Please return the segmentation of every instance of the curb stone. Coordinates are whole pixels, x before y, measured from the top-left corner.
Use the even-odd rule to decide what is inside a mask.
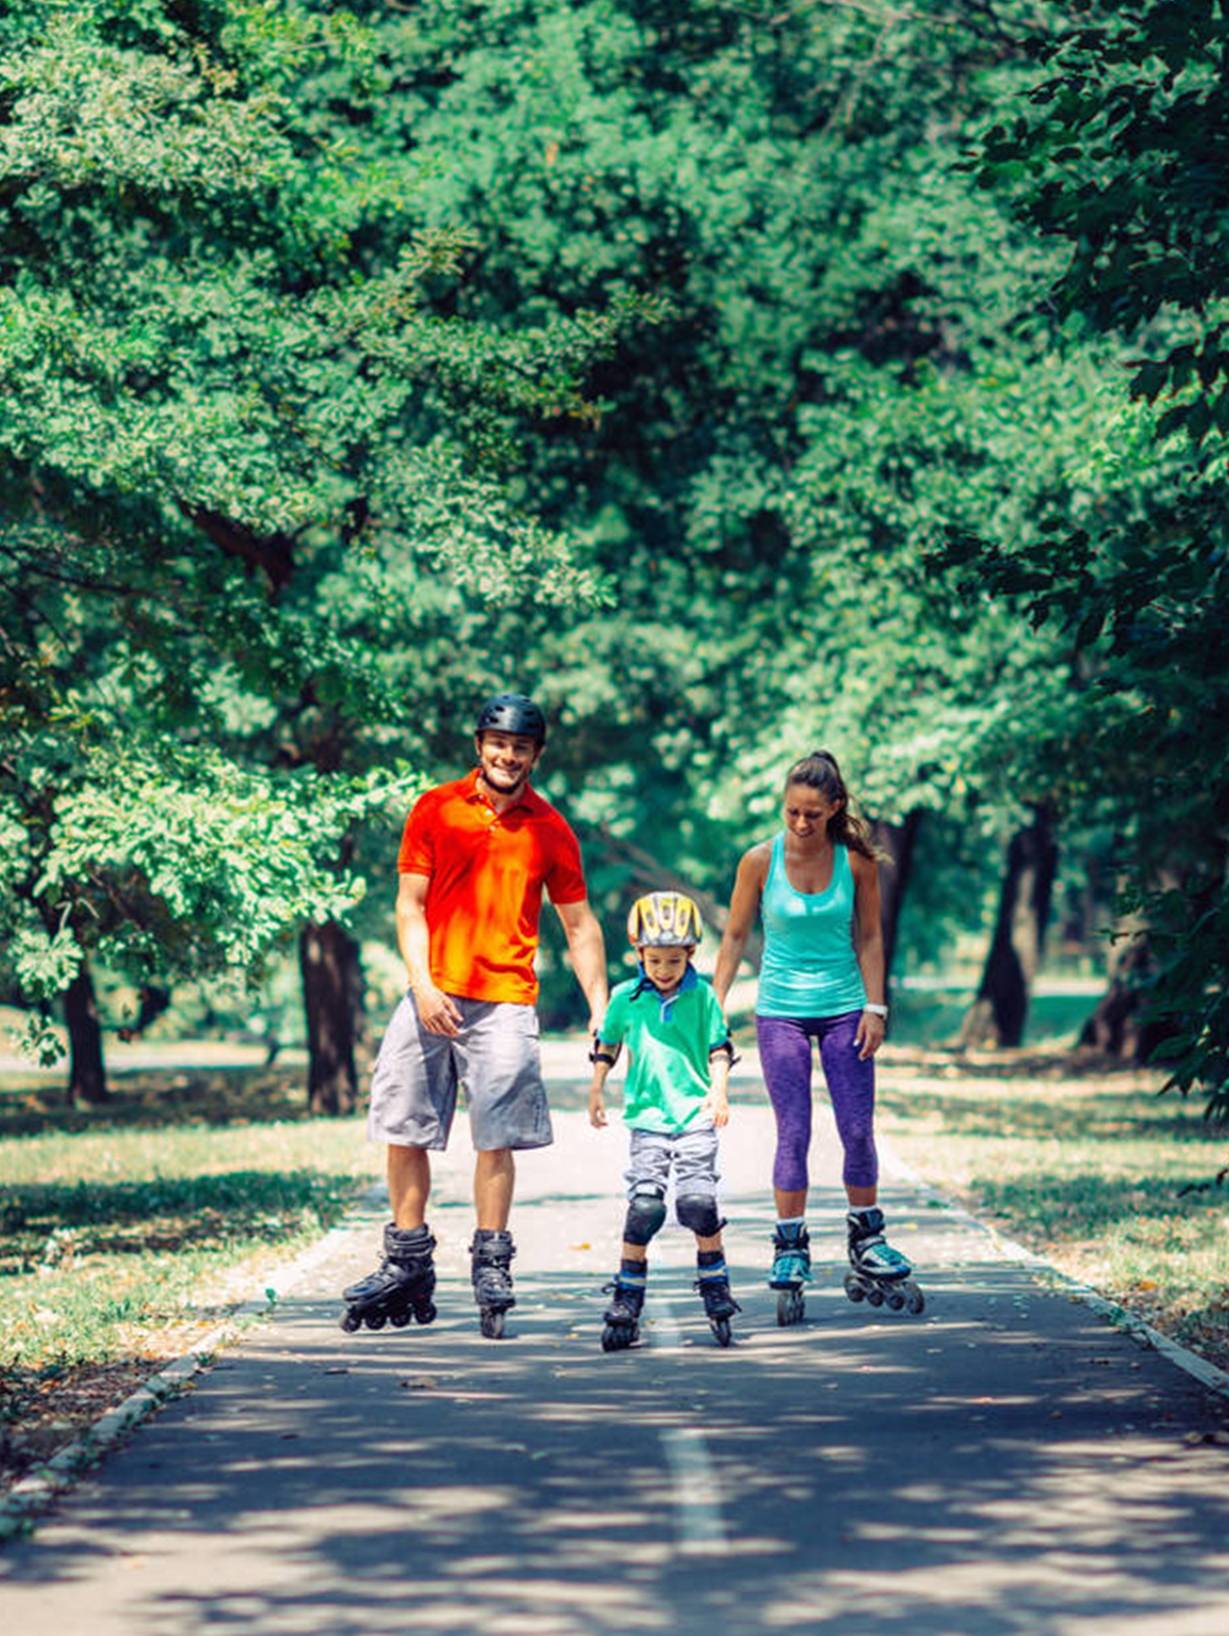
[[[1161,1333],[1139,1316],[1102,1295],[1093,1288],[1056,1267],[1043,1256],[1010,1238],[945,1196],[889,1148],[880,1138],[876,1140],[881,1155],[895,1174],[917,1188],[926,1203],[937,1205],[957,1220],[985,1235],[998,1255],[1004,1260],[1024,1263],[1075,1299],[1099,1314],[1138,1343],[1149,1346],[1217,1395],[1229,1400],[1229,1373]]]
[[[339,1223],[290,1262],[269,1272],[261,1283],[264,1295],[247,1300],[185,1353],[148,1378],[126,1398],[102,1414],[81,1435],[17,1483],[0,1502],[0,1542],[30,1533],[37,1519],[89,1469],[155,1409],[188,1386],[195,1375],[211,1364],[218,1348],[234,1340],[252,1323],[266,1314],[349,1234],[362,1212],[385,1199],[386,1192],[383,1182],[369,1185],[351,1205]]]

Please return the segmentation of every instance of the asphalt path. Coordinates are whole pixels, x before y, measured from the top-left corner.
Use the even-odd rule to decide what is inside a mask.
[[[803,1326],[779,1330],[765,1276],[772,1213],[765,1185],[772,1139],[764,1106],[739,1102],[723,1141],[723,1194],[735,1294],[743,1306],[729,1351],[716,1346],[693,1288],[693,1240],[673,1224],[654,1243],[643,1343],[625,1354],[601,1353],[602,1286],[616,1263],[625,1139],[621,1125],[594,1133],[579,1110],[556,1114],[556,1146],[521,1158],[515,1216],[517,1299],[503,1342],[480,1338],[468,1282],[470,1149],[462,1129],[438,1167],[431,1221],[439,1240],[439,1318],[431,1327],[343,1334],[337,1290],[371,1267],[384,1213],[373,1206],[305,1282],[75,1488],[29,1538],[10,1544],[0,1560],[3,1627],[28,1636],[393,1636],[522,1636],[749,1636],[847,1632],[854,1636],[1225,1636],[1229,1629],[1229,1450],[1212,1439],[1225,1422],[1223,1400],[1022,1264],[1005,1260],[988,1232],[899,1176],[882,1188],[895,1242],[916,1260],[929,1305],[920,1319],[854,1305],[844,1297],[841,1209],[833,1135],[820,1118],[811,1222],[817,1270]]]

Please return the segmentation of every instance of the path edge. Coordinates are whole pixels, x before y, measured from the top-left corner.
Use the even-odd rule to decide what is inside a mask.
[[[927,1203],[935,1203],[966,1226],[973,1227],[986,1236],[1002,1260],[1024,1263],[1065,1290],[1071,1297],[1090,1308],[1140,1344],[1147,1345],[1215,1393],[1229,1400],[1229,1373],[1154,1328],[1146,1320],[1098,1292],[1093,1287],[1058,1268],[1044,1256],[1009,1237],[950,1198],[895,1153],[881,1138],[877,1138],[878,1151],[893,1174],[917,1189]]]
[[[236,1340],[254,1321],[272,1314],[279,1299],[284,1297],[357,1226],[363,1213],[387,1198],[385,1183],[370,1183],[352,1202],[337,1225],[287,1263],[275,1267],[258,1282],[264,1293],[241,1304],[186,1352],[165,1365],[121,1401],[105,1411],[76,1438],[18,1482],[0,1501],[0,1545],[15,1537],[26,1537],[57,1499],[157,1408],[186,1389],[195,1376],[211,1365],[217,1351]]]

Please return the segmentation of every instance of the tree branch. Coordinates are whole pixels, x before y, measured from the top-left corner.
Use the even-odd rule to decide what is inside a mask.
[[[284,533],[260,536],[243,524],[235,522],[203,507],[194,507],[180,501],[178,509],[215,544],[227,554],[264,574],[274,598],[290,580],[293,569],[293,542]]]

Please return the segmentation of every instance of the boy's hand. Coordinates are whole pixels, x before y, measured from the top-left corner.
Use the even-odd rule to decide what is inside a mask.
[[[724,1094],[710,1094],[707,1101],[714,1127],[718,1129],[724,1128],[728,1124],[729,1118],[729,1106],[727,1098]]]
[[[590,1123],[594,1128],[604,1128],[607,1123],[607,1117],[602,1089],[595,1086],[590,1089],[588,1105],[588,1111]]]

